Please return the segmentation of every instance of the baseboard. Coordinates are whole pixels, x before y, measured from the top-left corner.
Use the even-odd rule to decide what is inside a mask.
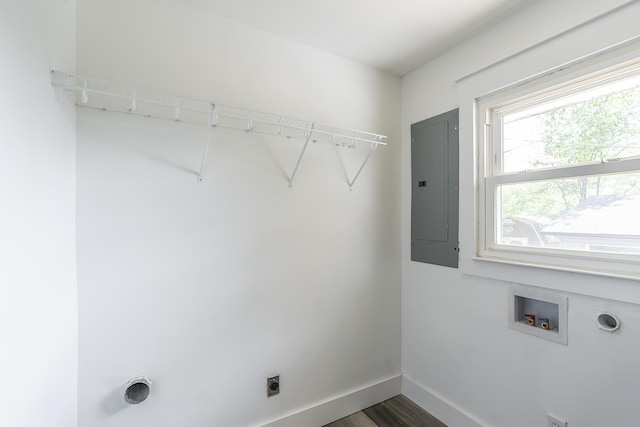
[[[315,427],[322,426],[357,412],[398,395],[401,393],[402,383],[403,383],[401,374],[382,380],[328,400],[311,406],[263,425],[263,427]]]
[[[490,426],[470,413],[426,386],[420,383],[415,379],[405,374],[402,378],[402,394],[420,406],[448,426],[463,427],[490,427]]]

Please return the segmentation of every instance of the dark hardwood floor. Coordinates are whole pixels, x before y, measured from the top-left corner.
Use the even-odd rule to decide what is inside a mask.
[[[402,395],[400,395],[357,413],[327,425],[324,427],[447,427],[447,426]]]

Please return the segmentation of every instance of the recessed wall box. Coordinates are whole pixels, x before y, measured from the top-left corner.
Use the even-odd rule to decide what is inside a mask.
[[[567,318],[568,300],[566,296],[538,291],[538,290],[521,286],[512,286],[509,291],[508,316],[508,326],[512,329],[565,345],[568,344]],[[545,322],[535,322],[533,326],[528,318],[532,315]]]

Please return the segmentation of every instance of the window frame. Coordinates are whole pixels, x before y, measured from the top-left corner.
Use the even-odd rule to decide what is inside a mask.
[[[501,217],[497,203],[497,189],[499,185],[525,183],[554,179],[570,178],[631,172],[640,172],[640,156],[621,159],[603,159],[597,162],[536,169],[514,172],[502,172],[502,118],[505,113],[512,113],[552,100],[600,86],[618,80],[630,75],[640,75],[640,50],[634,49],[626,54],[614,54],[555,70],[544,75],[476,99],[475,112],[477,127],[477,194],[476,250],[475,259],[546,268],[550,269],[576,271],[625,278],[640,279],[640,255],[618,254],[560,249],[529,247],[497,244],[496,218]]]

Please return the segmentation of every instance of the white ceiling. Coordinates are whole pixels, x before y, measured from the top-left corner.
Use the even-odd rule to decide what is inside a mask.
[[[527,0],[297,0],[177,0],[183,3],[202,8],[262,30],[401,76],[415,69],[511,13]]]

